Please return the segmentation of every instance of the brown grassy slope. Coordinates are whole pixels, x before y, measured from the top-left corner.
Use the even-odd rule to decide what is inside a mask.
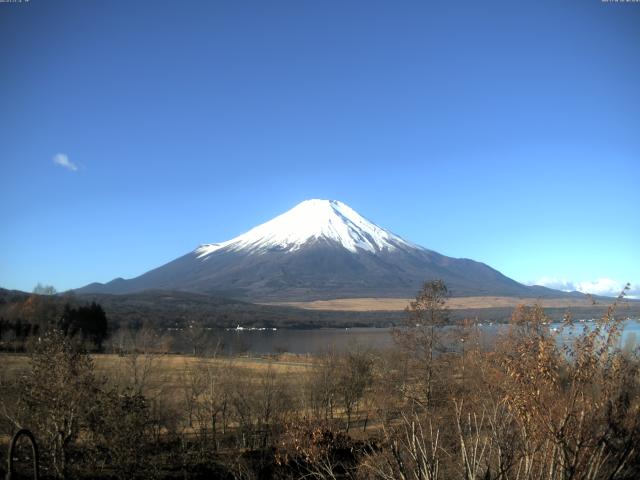
[[[543,299],[520,297],[502,297],[492,296],[490,297],[456,297],[448,299],[447,305],[452,309],[513,308],[521,304],[539,304],[544,308],[556,308],[587,307],[593,304],[588,298]],[[270,303],[269,305],[289,306],[311,310],[350,311],[400,311],[407,307],[411,300],[402,298],[349,298],[347,299],[321,300],[302,302],[290,302]]]

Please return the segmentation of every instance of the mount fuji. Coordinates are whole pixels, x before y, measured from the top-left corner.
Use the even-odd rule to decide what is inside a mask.
[[[126,280],[119,278],[105,284],[93,283],[75,291],[81,293],[125,294],[149,290],[174,290],[226,296],[255,301],[313,300],[362,297],[413,297],[426,280],[443,279],[454,296],[509,296],[560,297],[568,294],[542,287],[522,285],[485,264],[468,259],[451,258],[414,244],[374,224],[340,201],[314,199],[304,201],[288,211],[230,240],[220,243],[203,244],[185,255],[135,278]]]

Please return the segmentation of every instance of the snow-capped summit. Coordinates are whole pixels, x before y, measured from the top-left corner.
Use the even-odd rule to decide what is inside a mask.
[[[401,247],[417,248],[416,246],[367,220],[349,206],[337,200],[310,199],[300,203],[288,211],[226,242],[202,245],[194,251],[199,258],[205,258],[213,252],[223,249],[233,251],[267,252],[275,249],[283,251],[296,251],[309,242],[323,240],[337,243],[354,254],[359,249],[370,252],[392,251]]]

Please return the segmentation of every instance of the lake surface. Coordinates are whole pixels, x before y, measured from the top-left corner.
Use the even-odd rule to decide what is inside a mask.
[[[379,349],[393,347],[392,328],[350,328],[346,329],[328,328],[324,329],[303,330],[295,329],[261,330],[210,330],[211,339],[210,344],[219,342],[226,352],[234,354],[242,353],[269,354],[288,352],[298,354],[317,354],[329,351],[342,352],[348,351],[358,346]],[[621,346],[637,345],[640,338],[640,320],[627,320],[624,324],[624,328],[621,340]],[[477,326],[486,339],[492,338],[500,331],[508,327],[503,324],[481,324]],[[188,353],[190,348],[187,344],[176,338],[173,349]],[[583,323],[578,321],[575,325],[575,332],[580,333],[585,327],[590,329],[593,324],[588,322]],[[561,341],[567,341],[572,336],[572,332],[563,332],[560,337]],[[552,323],[549,328],[561,328],[561,323]]]

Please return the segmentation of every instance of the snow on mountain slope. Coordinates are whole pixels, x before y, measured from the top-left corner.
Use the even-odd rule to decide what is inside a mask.
[[[384,251],[393,251],[399,248],[421,248],[370,222],[344,203],[333,200],[312,199],[301,202],[293,208],[269,221],[254,228],[245,233],[226,242],[202,245],[194,251],[198,258],[205,258],[217,250],[238,251],[243,250],[254,253],[266,252],[275,249],[283,251],[296,251],[308,242],[323,239],[335,242],[355,254],[359,249],[373,253]]]
[[[549,297],[567,294],[522,285],[485,264],[468,259],[448,257],[411,243],[367,220],[342,202],[323,200],[307,200],[281,215],[226,242],[203,245],[180,257],[131,279],[117,279],[105,284],[95,283],[77,290],[78,293],[97,293],[122,294],[152,290],[180,291],[216,295],[255,301],[282,301],[370,297],[412,297],[427,280],[442,279],[455,296],[540,296]]]

